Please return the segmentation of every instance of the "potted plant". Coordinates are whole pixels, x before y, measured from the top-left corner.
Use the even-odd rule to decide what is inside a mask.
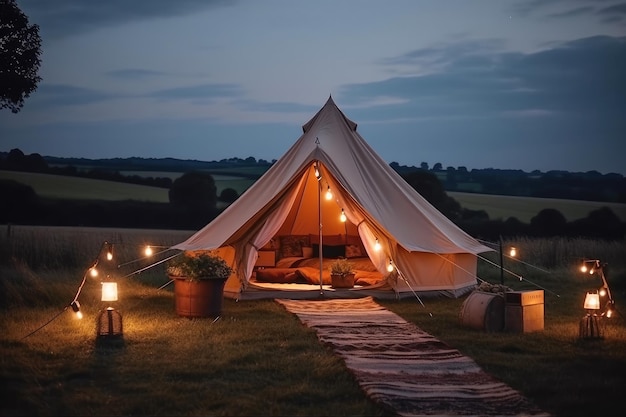
[[[221,314],[224,284],[233,271],[226,261],[214,252],[210,251],[185,251],[167,262],[166,273],[174,282],[175,309],[178,315],[185,317],[217,317]]]
[[[353,268],[353,264],[345,258],[339,258],[331,263],[331,284],[333,288],[352,288],[354,285],[354,280],[355,274]]]

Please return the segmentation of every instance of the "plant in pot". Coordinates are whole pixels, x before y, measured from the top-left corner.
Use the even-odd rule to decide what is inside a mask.
[[[345,258],[339,258],[331,263],[331,284],[333,288],[352,288],[354,285],[354,280],[355,274],[353,268],[353,264]]]
[[[226,261],[214,252],[210,251],[186,251],[167,261],[166,272],[174,282],[175,309],[178,315],[185,317],[217,317],[221,314],[224,284],[233,271]]]

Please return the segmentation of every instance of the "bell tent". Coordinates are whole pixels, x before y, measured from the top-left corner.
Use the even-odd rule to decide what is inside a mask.
[[[325,104],[302,128],[304,133],[283,156],[233,203],[208,224],[172,249],[188,251],[215,250],[235,268],[233,274],[225,283],[224,296],[237,299],[270,298],[313,298],[323,294],[332,297],[358,297],[370,295],[380,298],[396,298],[415,295],[443,294],[454,298],[471,291],[477,283],[477,254],[494,250],[481,244],[458,227],[430,204],[378,155],[357,132],[357,124],[347,118],[330,97]],[[382,278],[373,285],[357,285],[346,290],[334,289],[324,283],[323,270],[327,268],[322,257],[335,257],[329,252],[343,242],[342,256],[350,244],[355,244]],[[261,267],[266,271],[280,266],[280,256],[313,257],[320,278],[311,281],[320,285],[301,285],[290,283],[266,285],[254,280]],[[299,244],[316,246],[317,254],[306,253],[301,246],[298,253],[288,253],[278,246],[289,238],[302,238]]]

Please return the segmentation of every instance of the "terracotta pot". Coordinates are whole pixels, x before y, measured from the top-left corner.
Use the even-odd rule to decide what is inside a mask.
[[[331,274],[331,284],[332,288],[354,288],[354,281],[355,275],[354,273],[342,275],[340,274]]]
[[[207,317],[219,317],[221,314],[223,298],[223,291],[226,280],[217,278],[191,280],[181,277],[170,277],[174,282],[175,310],[179,316],[192,318]]]

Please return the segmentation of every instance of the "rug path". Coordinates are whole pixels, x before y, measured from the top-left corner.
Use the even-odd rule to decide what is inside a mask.
[[[296,315],[303,324],[315,330],[320,341],[331,346],[351,371],[364,391],[371,399],[395,410],[401,416],[550,416],[535,406],[520,393],[486,373],[471,359],[376,303],[371,296],[358,299],[301,300],[275,299],[289,311]]]

